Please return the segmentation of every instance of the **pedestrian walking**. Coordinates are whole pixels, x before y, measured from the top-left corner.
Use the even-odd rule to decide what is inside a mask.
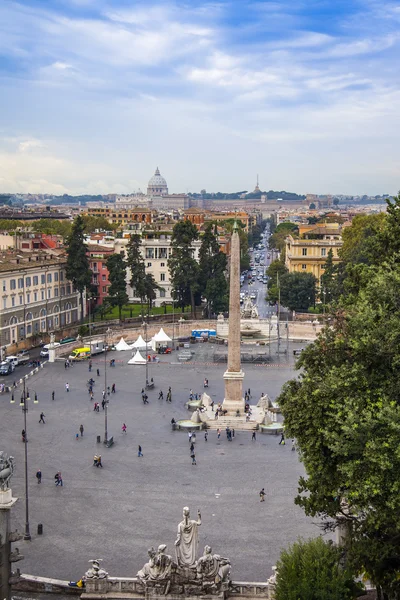
[[[105,390],[102,391],[102,395],[103,401],[105,398],[106,393]]]
[[[22,441],[25,442],[27,441],[26,435],[26,431],[23,429],[21,433],[22,437]]]
[[[188,435],[189,444],[191,444],[192,440],[192,438],[193,434],[191,430],[190,432],[189,430]]]
[[[97,367],[97,375],[99,378],[100,374],[100,371]]]
[[[235,431],[236,430],[232,429],[232,438],[236,437],[235,436]]]
[[[191,388],[189,394],[189,399],[192,400],[193,398],[193,393]]]
[[[214,401],[212,400],[210,404],[212,412],[214,412]]]
[[[81,424],[79,429],[80,431],[81,438],[83,436],[84,428],[83,424]]]
[[[138,457],[143,457],[142,449],[141,445],[138,445]]]
[[[114,393],[116,392],[116,385],[114,382],[112,385],[111,392]]]
[[[69,388],[70,390],[69,385],[68,381],[65,385],[66,392],[69,392]]]
[[[279,442],[279,445],[285,445],[285,437],[283,431],[281,434],[281,438]]]
[[[295,439],[292,439],[291,442],[292,445],[291,448],[292,451],[296,451]]]
[[[93,361],[89,360],[89,364],[88,369],[90,373],[92,369],[92,362]]]
[[[194,445],[192,442],[190,446],[190,451],[191,453],[194,452]]]
[[[43,422],[41,423],[45,424],[44,418],[45,416],[43,412],[41,412],[40,417],[39,423]]]
[[[125,435],[127,431],[127,427],[125,423],[123,423],[122,428],[122,433],[125,433]]]
[[[54,401],[55,397],[55,391],[52,391],[52,401]]]
[[[195,454],[193,451],[191,454],[192,463],[192,467],[194,465],[197,465],[196,461]]]
[[[76,433],[75,435],[75,439],[78,440],[79,438],[79,433]]]
[[[260,498],[260,502],[264,502],[265,500],[265,492],[263,487],[262,489],[259,493]]]
[[[56,473],[55,478],[55,485],[58,486],[63,486],[63,481],[62,476],[60,471]]]
[[[107,386],[107,394],[109,397],[110,393],[110,386]]]
[[[102,404],[102,409],[105,410],[105,406],[106,402],[104,398],[103,397]]]
[[[64,365],[66,370],[68,367],[68,361],[66,360]]]
[[[42,473],[40,469],[38,469],[38,471],[36,473],[37,483],[40,484],[42,479]]]
[[[251,392],[249,387],[247,394],[248,392],[248,397],[250,400],[251,396]]]
[[[217,439],[219,440],[221,435],[221,431],[218,427],[217,432]]]
[[[205,442],[207,442],[208,438],[208,433],[206,430],[204,436]]]
[[[252,434],[252,441],[256,441],[256,431],[253,431]]]

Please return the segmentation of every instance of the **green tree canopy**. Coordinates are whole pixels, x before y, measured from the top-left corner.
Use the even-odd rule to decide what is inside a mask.
[[[194,257],[194,252],[193,243],[198,237],[198,232],[196,226],[189,220],[180,221],[174,226],[171,241],[172,254],[168,261],[168,265],[170,273],[173,297],[177,301],[183,312],[184,308],[187,304],[191,305],[192,314],[195,314],[195,296],[199,288],[199,266]]]
[[[285,249],[285,241],[287,236],[291,234],[297,237],[298,231],[298,226],[292,223],[288,222],[283,222],[277,226],[274,232],[269,239],[269,249],[278,249],[281,253],[282,258],[284,259]]]
[[[217,313],[225,311],[228,305],[228,292],[226,276],[227,264],[226,255],[220,251],[218,240],[216,235],[213,231],[213,226],[210,222],[206,227],[201,241],[201,245],[199,253],[199,264],[200,270],[199,277],[199,281],[201,292],[205,297],[207,301],[207,309],[209,318],[212,313]]]
[[[348,560],[358,573],[365,572],[386,595],[388,599],[398,599],[400,595],[400,495],[400,389],[398,384],[400,376],[400,268],[394,255],[392,261],[379,267],[365,266],[365,280],[351,306],[337,312],[317,340],[303,351],[297,366],[302,370],[301,378],[286,383],[278,400],[284,416],[287,436],[295,437],[307,475],[301,478],[296,503],[303,507],[307,515],[318,515],[334,526],[340,523],[347,526],[349,533],[346,547]]]
[[[348,569],[344,569],[341,564],[341,553],[339,549],[319,537],[306,541],[300,540],[288,549],[282,551],[277,566],[277,581],[275,593],[275,600],[352,600],[354,596],[355,586],[352,575]]]
[[[73,286],[80,294],[81,320],[83,323],[84,311],[83,296],[84,292],[91,284],[92,273],[90,269],[89,260],[87,253],[87,247],[84,241],[84,223],[82,218],[79,214],[73,222],[71,232],[67,239],[66,246],[67,256],[66,273],[66,277],[72,282]]]
[[[32,227],[35,232],[39,232],[50,235],[59,235],[66,239],[70,236],[72,229],[73,224],[70,220],[66,219],[61,220],[53,219],[43,219],[45,218],[32,222]]]
[[[137,234],[131,234],[127,247],[127,265],[130,270],[130,285],[135,291],[136,296],[139,297],[142,305],[142,315],[143,313],[143,305],[146,300],[146,276],[144,260],[140,249],[141,243],[141,237]]]
[[[279,284],[273,282],[268,291],[267,300],[272,303],[277,301],[276,296],[280,292],[280,303],[291,310],[302,311],[306,310],[315,303],[317,279],[310,273],[305,273],[297,272],[295,273],[284,273],[279,279]]]
[[[119,312],[119,318],[121,321],[122,313],[122,307],[128,302],[129,298],[126,289],[126,280],[127,266],[123,257],[119,254],[113,254],[108,257],[107,262],[107,267],[109,274],[110,286],[108,290],[108,296],[111,306],[118,306]]]

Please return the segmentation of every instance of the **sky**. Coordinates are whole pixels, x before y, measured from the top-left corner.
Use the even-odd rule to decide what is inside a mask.
[[[82,0],[0,0],[0,192],[71,194],[131,193],[145,188],[157,165],[173,193],[253,190],[258,173],[261,189],[285,190],[300,193],[368,194],[397,193],[400,187],[400,0],[188,0],[184,1]]]

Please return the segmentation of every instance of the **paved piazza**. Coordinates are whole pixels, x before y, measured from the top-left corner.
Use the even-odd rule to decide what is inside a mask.
[[[95,413],[86,388],[89,376],[87,363],[65,370],[62,362],[47,364],[41,373],[28,381],[28,388],[37,392],[40,404],[30,403],[28,412],[30,520],[32,541],[18,543],[25,560],[17,565],[25,573],[76,580],[87,570],[89,558],[103,558],[106,570],[113,576],[134,576],[147,559],[147,549],[165,542],[173,555],[177,524],[181,519],[183,506],[188,504],[195,519],[198,507],[202,513],[199,552],[209,543],[216,552],[231,558],[233,579],[263,581],[269,576],[281,549],[298,538],[319,535],[319,528],[292,502],[303,469],[290,445],[278,446],[279,437],[257,434],[257,442],[251,442],[251,432],[237,432],[233,441],[228,443],[224,431],[219,442],[215,431],[210,431],[207,444],[201,431],[197,436],[196,449],[197,466],[191,465],[187,433],[171,431],[170,418],[184,418],[189,415],[184,406],[191,387],[195,393],[203,391],[203,377],[209,378],[209,392],[216,402],[223,399],[223,365],[190,364],[174,365],[175,357],[162,357],[163,361],[150,367],[149,377],[154,377],[156,388],[149,393],[149,404],[144,406],[139,395],[145,379],[145,367],[125,365],[131,353],[110,353],[117,360],[115,368],[107,368],[108,384],[116,383],[117,393],[111,397],[108,413],[109,435],[113,435],[116,443],[110,450],[96,443],[97,434],[104,438],[104,412]],[[12,481],[13,494],[20,498],[12,517],[12,527],[23,531],[25,520],[24,485],[24,448],[21,438],[23,420],[18,391],[15,404],[11,406],[9,394],[0,396],[1,447],[16,458],[16,473]],[[292,363],[263,367],[244,364],[244,388],[251,388],[253,401],[266,391],[274,400],[284,382],[293,375]],[[92,374],[95,380],[95,400],[100,402],[104,383],[104,357],[94,360]],[[157,399],[160,388],[165,394],[170,384],[172,388],[172,405]],[[63,473],[64,487],[55,487],[54,475],[59,469]],[[103,469],[93,467],[93,454],[102,453]],[[266,491],[266,501],[260,504],[258,493],[263,486]],[[39,467],[42,471],[42,485],[36,484],[35,473]],[[82,422],[85,430],[82,438],[74,439]],[[43,523],[44,535],[37,536],[37,523]],[[137,444],[142,446],[144,458],[137,457]],[[45,415],[46,425],[38,423],[41,410]],[[123,421],[127,426],[127,435],[120,432]],[[67,380],[70,385],[70,393],[64,391]],[[51,391],[55,389],[55,402],[51,400]],[[99,366],[101,377],[95,376]]]

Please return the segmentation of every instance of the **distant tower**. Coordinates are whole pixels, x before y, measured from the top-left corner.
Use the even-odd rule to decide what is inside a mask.
[[[259,187],[259,177],[257,173],[257,181],[256,186],[253,192],[254,193],[261,193],[261,191]]]
[[[159,170],[157,166],[155,173],[148,182],[147,193],[148,197],[153,195],[156,196],[168,195],[168,187],[165,178],[161,176],[161,175]]]

